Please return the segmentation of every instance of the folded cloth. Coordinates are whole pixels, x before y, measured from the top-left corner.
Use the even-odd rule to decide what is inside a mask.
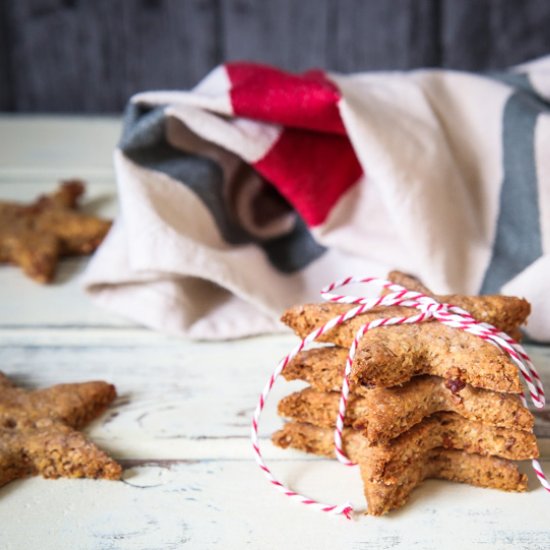
[[[348,274],[382,276],[392,267],[414,274],[439,293],[510,293],[528,298],[534,305],[528,334],[538,340],[550,340],[550,56],[501,73],[474,74],[445,70],[423,70],[342,75],[312,71],[298,76],[256,64],[232,63],[216,68],[190,92],[164,91],[139,93],[129,101],[122,138],[114,155],[121,214],[88,268],[83,284],[95,301],[138,322],[171,333],[200,338],[229,338],[281,330],[277,317],[288,305],[316,300],[320,286]]]

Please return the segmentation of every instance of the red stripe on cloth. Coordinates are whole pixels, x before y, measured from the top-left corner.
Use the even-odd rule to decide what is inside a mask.
[[[338,88],[320,71],[310,71],[301,75],[295,75],[267,66],[251,63],[227,63],[225,67],[231,83],[230,97],[235,114],[242,116],[292,127],[302,128],[345,135],[346,132],[340,117],[337,106],[340,96]]]
[[[323,223],[337,200],[352,186],[359,180],[362,170],[347,136],[324,134],[298,129],[286,128],[268,154],[254,165],[257,171],[273,184],[277,189],[298,212],[309,226],[315,226]]]
[[[294,75],[269,67],[248,63],[234,63],[225,65],[232,85],[230,93],[233,109],[236,115],[279,124],[284,127],[279,138],[262,159],[253,165],[283,195],[309,226],[315,226],[323,223],[334,205],[343,194],[360,179],[362,170],[340,117],[337,104],[340,98],[339,89],[320,71],[313,71],[300,75]]]

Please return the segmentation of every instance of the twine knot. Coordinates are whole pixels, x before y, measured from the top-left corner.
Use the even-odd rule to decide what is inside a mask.
[[[441,313],[448,314],[450,313],[450,304],[441,303],[434,299],[426,296],[423,296],[419,301],[418,305],[416,306],[421,312],[425,313],[428,317],[432,317],[438,319]]]

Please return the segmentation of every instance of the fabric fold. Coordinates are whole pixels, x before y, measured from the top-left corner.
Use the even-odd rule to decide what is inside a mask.
[[[352,274],[382,276],[390,267],[411,272],[440,293],[510,292],[533,299],[533,316],[527,331],[537,340],[550,341],[550,299],[547,292],[549,247],[546,197],[550,196],[547,129],[550,119],[550,56],[502,74],[477,74],[440,70],[342,75],[312,71],[299,76],[251,63],[232,63],[217,68],[190,92],[164,91],[139,93],[129,101],[121,140],[114,156],[120,204],[120,217],[86,271],[83,284],[92,299],[109,309],[152,328],[196,338],[230,338],[282,330],[277,317],[291,304],[317,300],[319,288],[332,280]]]

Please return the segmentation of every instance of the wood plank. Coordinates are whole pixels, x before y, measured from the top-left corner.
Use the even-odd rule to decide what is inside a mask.
[[[228,0],[221,3],[221,25],[223,41],[223,49],[225,60],[249,60],[276,65],[291,71],[302,71],[312,67],[325,67],[327,63],[327,52],[332,46],[330,37],[329,0],[302,0],[298,2],[291,0],[284,0],[260,2],[253,0]]]
[[[78,261],[63,266],[62,284],[41,288],[9,268],[0,270],[0,368],[26,388],[36,388],[62,382],[104,378],[116,384],[120,395],[114,406],[88,428],[89,436],[121,460],[126,468],[124,482],[27,479],[0,488],[0,547],[17,549],[110,548],[241,548],[246,544],[254,548],[303,548],[305,539],[314,548],[350,547],[355,549],[384,548],[544,548],[550,545],[547,517],[547,495],[532,478],[530,493],[517,495],[430,480],[415,492],[408,507],[385,518],[360,517],[354,522],[332,519],[292,503],[271,488],[251,458],[248,424],[259,393],[277,360],[289,350],[296,337],[284,335],[217,343],[192,342],[135,327],[92,307],[79,289],[73,273],[85,264]],[[93,145],[98,134],[104,139],[116,139],[115,125],[109,122],[99,134],[84,123],[61,130],[57,123],[27,127],[27,132],[3,133],[0,119],[0,138],[11,148],[9,135],[18,135],[18,145],[0,159],[0,194],[15,199],[30,198],[51,187],[52,181],[64,174],[90,177],[90,210],[115,215],[115,192],[108,154],[114,143]],[[343,468],[335,462],[272,448],[268,435],[282,423],[275,413],[277,400],[300,384],[277,383],[261,424],[262,448],[275,474],[295,489],[332,503],[350,499],[360,510],[364,505],[357,469]],[[550,347],[529,347],[548,387],[550,387]],[[536,422],[545,458],[550,456],[550,413],[546,408]],[[71,143],[76,139],[84,150]],[[550,472],[550,461],[543,465]]]
[[[0,363],[3,371],[21,385],[35,387],[49,386],[59,382],[104,379],[115,384],[120,397],[114,407],[91,428],[91,436],[118,457],[132,459],[249,458],[251,450],[248,440],[252,412],[262,387],[279,358],[285,354],[295,340],[292,336],[265,337],[230,342],[198,343],[140,330],[30,330],[1,331]],[[276,414],[276,401],[303,383],[290,385],[280,382],[270,401],[271,405],[262,422],[262,436],[267,437],[282,424]]]
[[[88,430],[91,437],[126,463],[125,483],[32,479],[13,483],[0,490],[0,547],[7,541],[22,548],[118,547],[155,547],[186,542],[192,547],[207,547],[217,541],[225,548],[240,548],[245,540],[256,546],[277,548],[300,527],[299,545],[306,534],[317,548],[333,548],[336,543],[358,548],[411,547],[414,542],[448,548],[466,521],[468,525],[467,534],[459,540],[469,548],[512,548],[521,541],[547,543],[546,493],[532,480],[529,494],[509,494],[440,482],[428,482],[414,494],[409,507],[386,518],[361,517],[353,524],[315,513],[289,502],[270,487],[250,458],[249,419],[259,391],[277,359],[286,352],[295,339],[291,336],[276,336],[221,343],[197,343],[165,337],[149,331],[119,330],[27,330],[1,330],[0,364],[18,383],[28,387],[46,386],[61,381],[105,378],[115,383],[121,392],[117,404]],[[323,500],[338,502],[351,498],[359,509],[364,506],[356,470],[345,468],[332,461],[311,460],[298,453],[275,450],[265,440],[280,422],[275,415],[275,401],[290,390],[290,384],[279,383],[269,404],[262,427],[264,453],[276,475],[296,489]],[[531,350],[538,364],[550,355],[548,347]],[[22,528],[29,523],[31,517],[33,529]],[[183,528],[185,539],[176,538]]]
[[[439,62],[438,11],[436,1],[430,0],[413,1],[409,0],[395,0],[391,2],[380,2],[376,0],[341,0],[332,5],[328,65],[331,69],[343,72],[352,72],[364,70],[376,70],[405,69],[424,66],[437,66]]]
[[[250,456],[249,433],[251,416],[259,394],[278,360],[286,354],[297,341],[293,335],[272,336],[225,342],[193,342],[142,330],[1,330],[0,363],[4,371],[24,386],[39,387],[69,381],[79,381],[101,378],[117,385],[120,397],[115,406],[90,429],[93,437],[120,458],[135,459],[246,458]],[[276,414],[276,404],[281,397],[304,385],[300,383],[286,383],[282,380],[275,387],[261,424],[261,436],[266,438],[282,424]],[[537,413],[537,432],[541,438],[541,452],[550,459],[550,406]],[[550,388],[550,347],[529,347],[546,386]],[[266,452],[270,456],[281,456],[268,445]]]
[[[224,48],[227,59],[249,59],[274,64],[293,71],[301,71],[314,66],[344,72],[350,71],[387,69],[402,69],[421,66],[434,66],[439,62],[437,1],[431,0],[398,0],[390,3],[373,0],[344,0],[333,2],[313,0],[257,3],[252,0],[232,0],[222,3]]]
[[[86,327],[123,327],[136,326],[134,323],[93,304],[81,288],[80,277],[89,261],[85,257],[76,259],[63,259],[59,264],[55,279],[51,285],[43,286],[22,275],[18,268],[5,265],[0,265],[0,287],[7,289],[0,299],[0,328],[49,327],[65,327],[82,329]]]
[[[9,3],[4,2],[0,11],[0,83],[0,111],[9,111],[13,109],[12,73],[12,67],[10,54],[11,48],[11,41],[10,28],[8,18]]]
[[[192,86],[220,61],[216,30],[215,0],[173,0],[138,2],[127,2],[123,0],[99,0],[92,2],[20,0],[11,4],[9,25],[13,32],[11,47],[12,63],[19,68],[13,73],[14,109],[20,111],[76,112],[119,112],[130,96],[138,91],[155,88],[186,88]]]
[[[550,5],[543,0],[508,1],[448,0],[395,0],[388,2],[373,0],[265,0],[149,0],[141,2],[126,2],[122,0],[98,0],[94,2],[78,2],[70,0],[19,0],[6,3],[0,17],[0,108],[21,111],[76,112],[119,112],[132,94],[139,90],[161,88],[189,88],[199,81],[210,69],[224,60],[247,59],[278,65],[289,70],[300,71],[310,67],[319,67],[341,72],[365,70],[405,69],[422,66],[441,66],[470,70],[500,69],[549,52]]]
[[[550,544],[547,510],[548,495],[540,488],[525,494],[506,493],[437,481],[428,481],[414,493],[407,507],[389,516],[380,518],[358,515],[355,521],[333,518],[288,500],[268,484],[252,460],[240,461],[189,462],[175,465],[155,465],[136,467],[128,471],[124,482],[81,480],[63,480],[51,481],[35,478],[12,483],[0,491],[0,546],[7,548],[58,550],[62,548],[211,548],[240,549],[246,546],[265,549],[298,548],[332,549],[459,548],[478,549],[547,548]],[[320,461],[313,464],[300,461],[279,461],[273,464],[278,475],[296,489],[312,496],[336,503],[350,500],[360,509],[364,508],[358,472],[330,461]]]
[[[82,117],[16,116],[2,115],[0,121],[0,193],[4,193],[6,188],[2,184],[26,181],[33,182],[39,181],[54,184],[57,179],[75,177],[92,178],[112,183],[114,189],[114,175],[112,161],[112,155],[121,131],[121,122],[119,117]]]
[[[441,9],[442,17],[441,25],[442,43],[442,66],[458,69],[472,70],[504,69],[510,66],[547,54],[550,50],[550,34],[548,30],[550,23],[550,4],[542,0],[524,0],[519,6],[517,2],[493,0],[485,2],[474,0],[463,0],[459,2],[452,0],[443,0]]]

